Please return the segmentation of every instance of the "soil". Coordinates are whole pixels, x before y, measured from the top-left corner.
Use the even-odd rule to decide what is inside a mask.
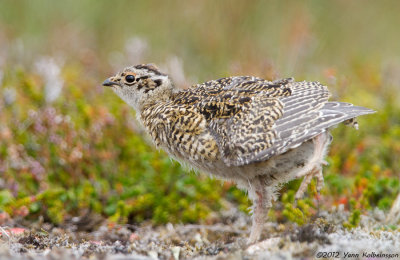
[[[179,224],[170,224],[154,227],[147,223],[139,225],[113,225],[102,223],[96,226],[88,224],[88,217],[73,218],[68,225],[58,227],[38,221],[29,225],[14,220],[1,226],[0,249],[0,259],[136,259],[291,259],[338,258],[361,259],[371,258],[380,259],[400,259],[400,229],[395,226],[385,225],[384,220],[384,212],[377,210],[361,217],[360,225],[356,228],[350,229],[343,228],[342,224],[349,218],[348,212],[339,209],[335,209],[329,212],[323,211],[311,222],[302,226],[289,223],[282,224],[267,222],[264,227],[262,240],[254,245],[247,245],[246,240],[249,234],[250,217],[235,209],[222,213],[220,224],[211,225]]]

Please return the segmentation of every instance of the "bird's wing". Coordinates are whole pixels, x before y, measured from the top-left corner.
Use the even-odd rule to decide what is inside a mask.
[[[234,157],[225,157],[225,162],[229,165],[234,165],[238,166],[254,162],[267,160],[273,156],[281,154],[300,145],[304,142],[311,139],[329,128],[342,122],[345,122],[358,116],[366,114],[374,113],[375,111],[362,107],[354,106],[352,104],[339,102],[328,102],[330,94],[326,86],[324,86],[317,82],[293,82],[288,85],[291,91],[291,95],[277,98],[283,108],[277,108],[283,112],[280,117],[273,122],[273,126],[269,128],[267,138],[264,142],[267,146],[258,148],[259,145],[255,142],[252,148],[252,152],[240,154],[236,152]],[[268,108],[263,108],[255,113],[267,113]],[[236,143],[236,150],[240,150],[241,143]],[[262,144],[263,141],[259,140]]]
[[[328,88],[317,82],[296,82],[292,79],[287,79],[275,81],[268,81],[253,77],[231,77],[199,84],[185,91],[178,93],[175,100],[178,103],[184,103],[197,109],[204,117],[208,123],[209,131],[217,143],[223,160],[228,165],[238,166],[265,160],[294,148],[337,124],[364,114],[374,113],[374,111],[361,107],[357,107],[347,103],[335,102],[328,102],[330,95]]]
[[[174,104],[184,104],[186,106],[195,108],[205,119],[208,123],[208,130],[217,143],[219,148],[220,154],[227,164],[231,164],[230,161],[235,161],[250,158],[258,153],[271,147],[275,133],[271,130],[275,121],[279,119],[283,113],[283,105],[279,98],[291,95],[291,91],[288,85],[293,79],[282,80],[273,82],[253,77],[231,77],[199,84],[185,91],[181,91],[174,96]]]

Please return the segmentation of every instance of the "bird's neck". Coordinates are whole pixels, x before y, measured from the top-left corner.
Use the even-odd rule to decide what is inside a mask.
[[[136,108],[135,108],[137,112],[141,113],[143,110],[149,107],[153,106],[157,104],[164,103],[170,101],[173,95],[174,91],[174,86],[170,81],[169,84],[166,84],[155,89],[148,93],[144,94],[144,95],[139,101]]]

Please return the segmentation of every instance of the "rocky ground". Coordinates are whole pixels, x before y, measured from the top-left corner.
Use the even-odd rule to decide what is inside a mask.
[[[98,259],[311,259],[315,258],[382,259],[388,258],[395,259],[400,259],[400,227],[384,225],[384,213],[376,209],[367,216],[362,216],[359,227],[349,230],[342,227],[342,223],[348,219],[348,213],[340,209],[335,209],[330,212],[320,212],[319,216],[310,223],[300,227],[294,224],[278,224],[270,222],[265,224],[262,241],[250,246],[246,245],[250,220],[249,216],[234,209],[223,213],[222,224],[210,225],[176,225],[168,224],[164,226],[154,227],[144,224],[140,226],[119,226],[101,225],[91,232],[81,231],[85,225],[86,220],[76,218],[71,220],[71,224],[65,227],[54,227],[47,224],[39,224],[31,225],[29,229],[20,225],[20,229],[10,226],[18,224],[3,225],[0,231],[0,259],[74,259],[79,258]]]

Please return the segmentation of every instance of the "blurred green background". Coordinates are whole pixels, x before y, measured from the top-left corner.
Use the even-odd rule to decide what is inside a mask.
[[[348,1],[136,1],[0,1],[0,224],[13,220],[19,222],[41,219],[56,224],[66,223],[76,216],[95,216],[113,223],[140,223],[146,219],[155,223],[180,222],[213,222],[221,210],[234,206],[246,211],[250,204],[243,193],[230,183],[222,184],[205,176],[191,173],[170,160],[163,152],[155,151],[148,138],[134,120],[134,111],[101,85],[104,79],[126,66],[141,63],[154,63],[170,74],[178,86],[183,88],[195,83],[232,75],[254,75],[270,79],[285,77],[317,81],[329,86],[334,98],[375,109],[378,113],[360,118],[360,131],[340,126],[333,131],[334,140],[325,170],[326,182],[320,206],[327,209],[342,204],[356,215],[360,212],[365,213],[376,207],[386,211],[399,191],[400,117],[400,1],[373,1],[360,0]],[[305,222],[316,212],[315,186],[311,185],[308,195],[295,209],[292,205],[294,192],[300,183],[295,180],[282,188],[282,195],[270,214],[271,220]]]

